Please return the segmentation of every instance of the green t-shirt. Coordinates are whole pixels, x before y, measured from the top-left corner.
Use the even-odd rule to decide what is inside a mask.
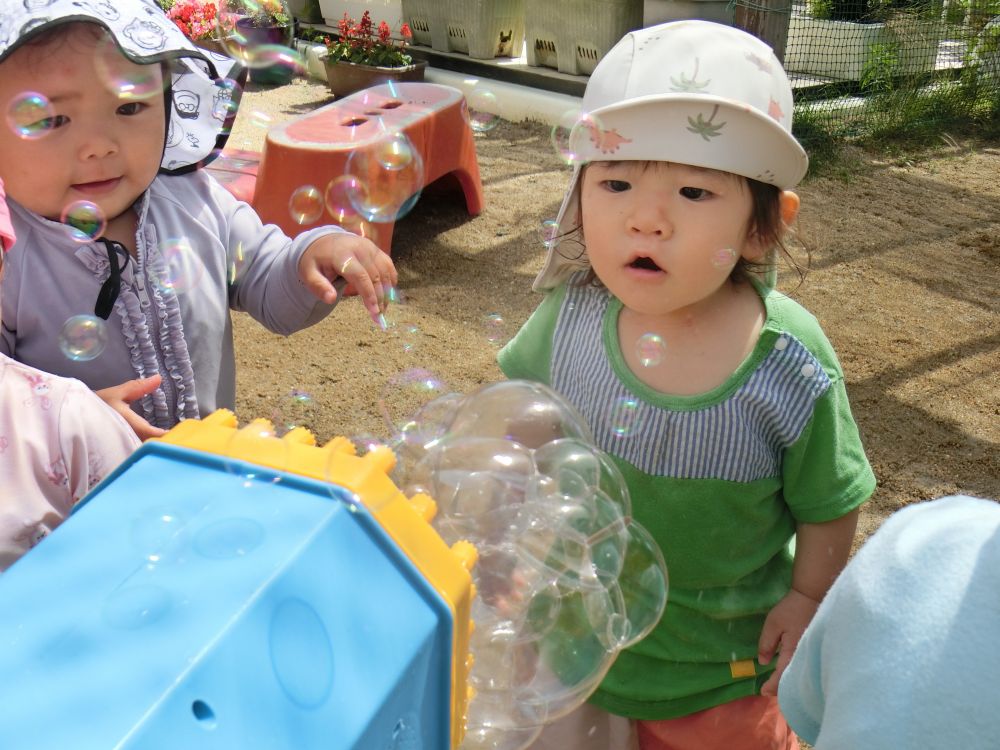
[[[754,350],[725,383],[704,394],[680,397],[661,394],[641,382],[626,365],[616,332],[621,303],[604,289],[576,283],[579,275],[550,293],[497,358],[506,376],[548,383],[578,409],[592,429],[597,445],[612,456],[628,483],[635,518],[655,537],[667,563],[670,586],[665,614],[649,637],[620,654],[591,701],[614,713],[649,720],[673,718],[755,693],[774,668],[752,662],[752,675],[732,663],[754,659],[765,615],[790,589],[795,523],[820,523],[841,517],[866,501],[876,484],[850,411],[841,369],[833,350],[814,317],[794,301],[776,292],[762,293],[767,318]]]

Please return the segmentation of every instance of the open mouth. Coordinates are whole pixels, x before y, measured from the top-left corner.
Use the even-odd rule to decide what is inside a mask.
[[[639,257],[632,261],[629,265],[630,268],[653,271],[663,271],[651,258],[645,257]]]

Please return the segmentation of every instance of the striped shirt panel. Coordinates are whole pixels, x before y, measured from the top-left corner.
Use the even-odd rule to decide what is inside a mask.
[[[827,390],[831,382],[818,359],[798,340],[786,332],[778,337],[773,348],[740,387],[722,402],[682,412],[648,404],[630,390],[616,376],[603,346],[603,321],[611,297],[604,290],[570,284],[557,321],[553,345],[552,384],[588,421],[599,447],[650,475],[678,478],[709,479],[749,482],[780,475],[782,452],[798,438],[811,417],[816,400]]]

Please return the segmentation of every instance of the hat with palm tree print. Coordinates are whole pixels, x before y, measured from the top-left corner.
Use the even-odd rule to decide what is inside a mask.
[[[597,65],[588,82],[582,105],[582,113],[569,135],[569,149],[575,166],[543,268],[532,286],[540,292],[555,287],[574,271],[589,267],[585,255],[569,253],[559,247],[559,239],[580,226],[579,184],[583,167],[591,161],[664,161],[724,171],[787,189],[794,187],[805,175],[809,162],[804,150],[791,133],[793,106],[791,85],[781,64],[767,44],[742,30],[708,21],[675,21],[631,32],[622,38]]]

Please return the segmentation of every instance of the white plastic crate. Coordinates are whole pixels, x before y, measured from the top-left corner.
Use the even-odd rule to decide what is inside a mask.
[[[577,75],[589,75],[603,56],[628,32],[643,27],[644,0],[546,0],[542,2],[530,2],[525,7],[525,24],[527,60],[529,65],[556,68],[561,72]]]
[[[489,59],[497,57],[519,57],[523,49],[525,0],[401,0],[404,20],[411,26],[414,43],[430,47],[439,52],[459,52],[478,59]]]

